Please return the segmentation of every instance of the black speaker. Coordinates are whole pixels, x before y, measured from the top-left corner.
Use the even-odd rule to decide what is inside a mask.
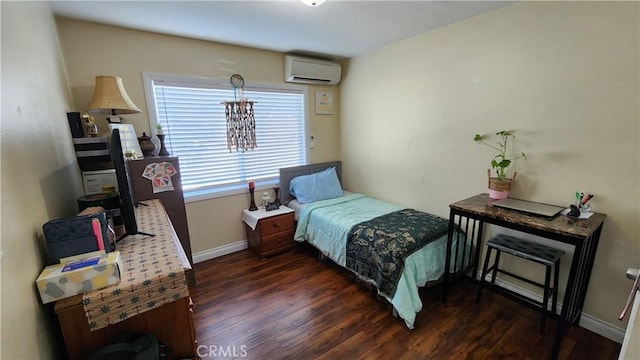
[[[82,138],[84,135],[82,122],[81,117],[79,112],[68,112],[67,115],[69,123],[71,133],[73,138]]]

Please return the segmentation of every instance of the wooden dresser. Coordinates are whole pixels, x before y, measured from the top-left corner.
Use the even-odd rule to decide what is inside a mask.
[[[186,255],[191,265],[193,265],[189,231],[187,221],[183,190],[182,190],[180,169],[178,157],[165,156],[154,156],[136,160],[127,161],[128,173],[130,179],[134,200],[143,202],[152,199],[159,199],[162,203],[169,217]],[[153,181],[148,177],[155,176],[162,177],[163,174],[167,176],[174,190],[154,192]],[[189,286],[195,286],[195,275],[192,269],[187,272],[187,278],[189,282]],[[177,171],[173,174],[167,174],[166,169],[167,162]],[[146,170],[148,166],[154,164],[157,170],[152,174]]]
[[[116,250],[120,252],[123,264],[120,283],[79,295],[57,301],[55,305],[55,311],[59,320],[69,359],[83,359],[99,349],[113,342],[124,333],[152,333],[164,344],[172,349],[169,359],[191,358],[196,355],[196,338],[192,310],[193,305],[189,296],[185,271],[191,268],[187,258],[164,209],[159,200],[148,200],[148,206],[139,206],[136,210],[136,215],[140,228],[156,235],[151,237],[140,235],[129,236],[118,242]],[[89,320],[85,312],[93,314],[93,318]],[[93,308],[84,304],[93,304]],[[133,307],[134,300],[138,306]]]
[[[259,210],[251,212],[247,210],[243,210],[243,220],[245,224],[247,234],[248,248],[261,258],[278,254],[294,247],[294,242],[293,238],[295,230],[293,210],[281,205],[280,209],[268,212],[261,208]]]

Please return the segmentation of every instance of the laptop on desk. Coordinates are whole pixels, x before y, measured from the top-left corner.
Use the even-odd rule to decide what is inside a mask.
[[[546,217],[552,217],[556,215],[565,208],[561,207],[523,200],[507,198],[505,199],[498,200],[493,203],[494,206],[504,208],[525,212]]]

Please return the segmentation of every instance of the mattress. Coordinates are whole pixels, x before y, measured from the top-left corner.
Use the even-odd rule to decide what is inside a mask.
[[[294,239],[300,242],[304,241],[310,243],[326,256],[342,267],[346,266],[346,251],[347,235],[352,226],[367,220],[393,212],[405,209],[401,206],[381,201],[359,194],[348,194],[339,198],[324,200],[300,206],[298,214],[298,222]],[[406,258],[396,291],[391,299],[379,292],[379,294],[391,303],[408,328],[412,329],[414,325],[416,314],[422,310],[423,305],[418,292],[418,288],[424,286],[429,282],[437,280],[444,274],[447,236],[446,234],[414,252]],[[366,282],[374,283],[372,280],[360,277]],[[454,242],[452,254],[456,253],[456,246]]]

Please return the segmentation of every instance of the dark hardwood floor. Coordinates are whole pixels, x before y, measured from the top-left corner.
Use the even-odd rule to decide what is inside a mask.
[[[319,262],[313,249],[300,245],[294,250],[262,261],[246,250],[194,265],[198,284],[192,291],[195,327],[201,358],[290,359],[548,359],[555,332],[556,320],[548,320],[546,336],[538,335],[539,312],[485,290],[480,306],[475,303],[475,286],[467,281],[458,281],[452,286],[447,304],[440,302],[440,286],[420,290],[424,308],[417,316],[414,330],[409,330],[401,319],[392,316],[390,307],[345,271],[330,261]],[[560,355],[560,359],[617,359],[621,345],[575,325],[564,340]]]

